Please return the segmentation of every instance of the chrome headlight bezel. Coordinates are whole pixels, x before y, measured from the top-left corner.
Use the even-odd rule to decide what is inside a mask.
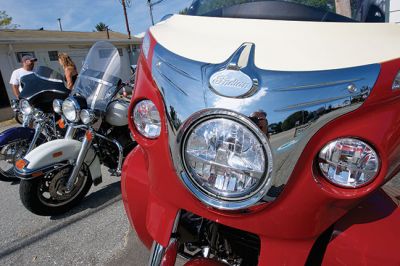
[[[32,113],[34,109],[26,99],[21,99],[19,102],[19,108],[22,114],[24,115],[28,115],[32,114]]]
[[[258,204],[267,193],[273,184],[273,179],[272,175],[273,169],[273,157],[269,142],[264,133],[248,118],[240,114],[231,111],[218,109],[214,109],[210,110],[205,110],[197,113],[187,120],[187,121],[181,128],[178,135],[178,140],[180,161],[183,166],[182,171],[178,172],[179,175],[184,184],[194,196],[207,205],[222,210],[239,210],[248,208]],[[265,165],[264,172],[258,185],[246,195],[239,198],[231,198],[211,193],[200,185],[193,176],[190,168],[187,164],[185,156],[185,151],[190,135],[195,128],[201,124],[214,119],[225,119],[233,121],[248,129],[257,139],[259,141],[264,153]]]
[[[137,102],[134,107],[132,111],[132,120],[135,127],[140,134],[146,138],[151,139],[156,139],[160,136],[161,132],[161,117],[156,105],[152,100],[144,99]],[[144,108],[147,112],[144,117],[139,110],[139,109]],[[153,130],[153,132],[148,131],[149,125]]]
[[[63,101],[59,99],[54,99],[52,105],[53,109],[55,113],[60,114],[62,113],[62,109]]]
[[[376,149],[368,143],[358,138],[350,137],[342,137],[328,142],[320,151],[317,158],[318,162],[318,167],[321,174],[327,181],[336,186],[347,189],[355,189],[363,187],[373,182],[379,174],[381,165],[379,154]],[[347,177],[343,174],[347,173]],[[337,174],[338,170],[341,173]],[[342,150],[338,148],[343,147]]]
[[[80,113],[81,109],[79,104],[77,100],[73,97],[69,97],[63,102],[62,106],[62,110],[63,114],[68,121],[71,122],[78,122],[80,119]]]
[[[95,119],[96,117],[94,112],[92,111],[94,110],[86,109],[82,109],[80,113],[80,118],[83,124],[87,124],[85,125],[92,123]]]

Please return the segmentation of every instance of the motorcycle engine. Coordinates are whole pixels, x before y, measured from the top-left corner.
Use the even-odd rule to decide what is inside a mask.
[[[257,265],[260,251],[260,241],[259,237],[253,234],[219,224],[193,214],[188,212],[183,212],[178,229],[179,241],[180,245],[179,252],[184,258],[211,258],[234,266],[245,265]]]

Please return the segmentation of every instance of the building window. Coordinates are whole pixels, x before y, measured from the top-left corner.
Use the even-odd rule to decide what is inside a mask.
[[[58,51],[48,51],[48,54],[50,61],[58,61]]]
[[[29,51],[27,52],[16,52],[16,55],[18,63],[22,63],[21,62],[22,57],[26,55],[31,55],[29,56],[35,57],[35,53],[33,51]]]
[[[123,56],[123,49],[121,48],[116,49],[118,50],[119,56]]]
[[[104,49],[100,49],[98,50],[99,54],[99,58],[104,59],[110,57],[112,52],[113,52],[113,49],[106,48]]]

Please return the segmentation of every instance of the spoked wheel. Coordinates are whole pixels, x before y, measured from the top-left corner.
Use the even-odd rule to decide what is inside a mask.
[[[14,166],[16,161],[22,158],[25,154],[29,147],[29,143],[25,140],[13,143],[3,146],[0,151],[0,180],[8,182],[18,181],[20,179],[15,176],[14,171]]]
[[[31,180],[22,180],[20,184],[20,197],[23,204],[30,211],[38,215],[48,216],[61,214],[66,212],[83,199],[83,198],[88,192],[92,184],[92,181],[88,167],[84,164],[80,171],[73,187],[70,192],[67,190],[66,185],[72,171],[73,167],[71,166],[56,170],[42,177]]]

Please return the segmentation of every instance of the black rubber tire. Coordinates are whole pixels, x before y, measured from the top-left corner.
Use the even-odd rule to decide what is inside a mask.
[[[39,199],[38,194],[39,186],[42,178],[40,177],[36,178],[32,180],[21,180],[20,184],[19,189],[20,198],[23,204],[28,210],[37,215],[44,216],[53,216],[62,214],[68,211],[77,204],[83,199],[90,189],[92,185],[92,180],[89,171],[85,184],[83,184],[84,188],[78,193],[73,200],[64,205],[58,206],[50,206],[46,205]]]

